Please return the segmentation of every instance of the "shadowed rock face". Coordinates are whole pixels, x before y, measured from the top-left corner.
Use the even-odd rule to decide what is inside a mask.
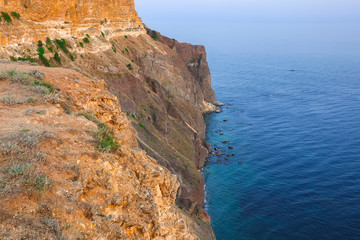
[[[163,36],[159,33],[148,28],[146,28],[147,32],[150,36],[156,35],[158,40],[177,52],[184,63],[186,64],[189,71],[193,76],[195,80],[199,83],[203,93],[205,101],[212,103],[216,103],[216,97],[214,92],[211,86],[211,79],[209,67],[206,58],[207,54],[204,46],[200,45],[194,45],[187,43],[180,43],[174,39]]]
[[[0,22],[0,59],[30,59],[44,65],[38,54],[38,39],[43,42],[44,56],[52,67],[72,67],[97,81],[104,80],[109,91],[117,97],[123,111],[136,130],[137,135],[133,137],[145,152],[177,176],[180,185],[175,202],[188,213],[194,213],[208,221],[208,215],[202,209],[204,201],[204,180],[199,170],[203,167],[210,147],[205,140],[205,126],[203,113],[215,110],[216,100],[215,94],[211,87],[211,79],[204,46],[197,46],[186,43],[180,43],[147,28],[142,24],[135,11],[133,1],[72,1],[68,0],[62,6],[60,1],[2,1],[0,6],[8,12],[16,11],[20,13],[20,20],[13,18],[13,24]],[[189,225],[196,229],[196,235],[201,239],[210,239],[214,238],[210,225],[202,221],[196,223],[197,219],[190,216],[189,221],[195,223]],[[34,3],[45,4],[47,9],[53,9],[44,17],[40,6]],[[66,51],[54,40],[57,38],[65,38]],[[85,44],[84,37],[88,35],[89,42]],[[51,41],[45,44],[47,36]],[[60,58],[56,59],[54,54],[58,54]],[[29,9],[34,9],[33,15]]]

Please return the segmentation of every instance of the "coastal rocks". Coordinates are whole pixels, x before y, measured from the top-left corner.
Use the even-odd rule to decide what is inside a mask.
[[[228,140],[222,140],[220,144],[216,144],[216,142],[213,146],[213,150],[209,155],[208,163],[210,164],[214,164],[218,165],[222,164],[227,166],[232,164],[234,163],[239,159],[235,157],[236,153],[230,150],[234,150],[233,146],[226,145],[231,142]],[[218,129],[214,131],[214,132],[219,134],[220,136],[225,134],[222,130]],[[222,123],[223,122],[225,123],[229,120],[223,119]],[[242,165],[242,162],[238,162],[238,165]],[[223,136],[218,138],[223,139]]]
[[[214,104],[207,102],[206,103],[205,99],[203,103],[204,107],[203,113],[205,114],[214,112],[216,113],[220,113],[222,112],[220,107],[215,105],[216,104]]]

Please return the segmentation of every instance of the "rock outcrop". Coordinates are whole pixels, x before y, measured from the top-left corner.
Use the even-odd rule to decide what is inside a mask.
[[[0,70],[12,69],[9,74],[0,76],[0,168],[0,239],[7,239],[196,239],[198,234],[187,226],[194,226],[195,218],[191,219],[174,204],[179,184],[176,177],[137,147],[136,134],[125,114],[121,110],[116,97],[107,91],[105,82],[88,78],[72,70],[38,67],[15,64],[0,64]],[[113,151],[104,151],[99,148],[97,134],[106,125],[113,133],[114,140],[121,144]],[[39,86],[53,86],[54,92],[50,94],[44,94]],[[23,72],[33,75],[43,71],[46,75],[44,80],[31,77]],[[36,85],[37,81],[47,84]]]
[[[177,211],[187,215],[190,228],[199,239],[210,239],[214,238],[210,225],[201,216],[209,217],[202,208],[204,201],[204,181],[200,171],[204,165],[210,147],[205,140],[205,124],[202,114],[216,110],[217,103],[214,92],[211,87],[211,80],[204,47],[178,42],[148,28],[142,24],[135,11],[133,1],[100,1],[90,0],[86,2],[80,1],[66,1],[60,9],[35,22],[37,11],[32,15],[30,11],[26,14],[26,9],[37,8],[35,2],[47,4],[53,8],[57,8],[61,1],[8,1],[0,2],[8,14],[14,11],[20,13],[20,20],[12,15],[12,23],[0,22],[0,58],[16,61],[27,61],[31,64],[39,64],[48,66],[72,68],[86,76],[91,76],[93,82],[104,81],[109,92],[115,95],[121,108],[136,130],[137,135],[126,134],[134,137],[122,142],[121,137],[117,137],[122,145],[133,149],[138,143],[146,154],[176,175],[180,186],[176,194]],[[109,123],[113,123],[112,117],[118,114],[114,112],[112,116],[107,116]],[[111,6],[120,6],[108,10],[103,2]],[[126,127],[118,127],[125,131]]]
[[[0,0],[0,10],[9,14],[12,19],[11,24],[7,24],[5,18],[0,25],[6,24],[7,31],[0,31],[0,45],[4,46],[22,43],[34,42],[49,37],[53,39],[58,38],[83,37],[86,34],[100,34],[100,32],[109,33],[116,35],[123,34],[124,31],[132,32],[138,34],[144,32],[143,25],[135,10],[134,0],[93,0],[89,1],[79,0]],[[19,19],[12,15],[13,11],[19,14]]]

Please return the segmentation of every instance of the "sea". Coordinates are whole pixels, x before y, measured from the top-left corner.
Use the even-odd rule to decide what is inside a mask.
[[[222,156],[210,156],[209,161],[203,171],[206,196],[205,208],[211,216],[211,224],[218,240],[305,240],[309,239],[320,240],[360,240],[360,54],[318,53],[290,54],[273,51],[233,52],[210,51],[208,56],[212,77],[212,85],[218,100],[224,103],[221,113],[213,113],[205,116],[207,127],[207,141],[219,152],[223,150]]]
[[[254,12],[243,12],[240,8],[235,10],[243,13],[223,15],[221,6],[229,10],[229,2],[219,5],[219,11],[213,14],[200,10],[193,16],[184,11],[164,16],[160,10],[155,14],[145,8],[140,14],[150,27],[182,42],[205,45],[212,78],[212,85],[218,100],[224,103],[221,113],[213,113],[205,116],[207,141],[219,152],[224,151],[221,156],[210,156],[209,161],[203,170],[206,197],[204,207],[210,215],[217,240],[360,240],[360,31],[360,21],[347,14],[355,11],[358,4],[338,4],[346,9],[344,17],[334,16],[326,18],[316,11],[315,19],[306,15],[311,9],[306,10],[303,17],[296,20],[297,12],[294,7],[289,13],[296,17],[281,17],[283,21],[272,18],[266,21],[260,17],[255,18]],[[330,13],[330,5],[322,6],[323,14]]]

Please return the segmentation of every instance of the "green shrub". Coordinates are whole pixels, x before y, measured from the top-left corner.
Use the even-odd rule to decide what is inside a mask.
[[[50,67],[51,67],[49,60],[41,54],[39,54],[39,57],[40,61],[45,65],[43,66]]]
[[[19,61],[23,61],[36,62],[37,60],[33,58],[32,58],[29,56],[25,57],[18,57],[17,61],[18,60]]]
[[[90,42],[89,38],[85,37],[83,40],[84,43],[90,43]]]
[[[13,61],[15,61],[16,63],[17,60],[18,59],[13,56],[10,56],[10,60]]]
[[[132,65],[131,64],[127,64],[126,66],[129,70],[133,70]]]
[[[48,36],[46,39],[46,44],[47,46],[51,46],[52,44],[52,42],[50,38]]]
[[[158,39],[158,35],[156,31],[152,31],[151,36],[156,42]]]
[[[119,145],[115,140],[114,142],[113,133],[105,126],[101,126],[95,134],[94,137],[98,140],[98,144],[97,146],[101,151],[108,152],[114,152],[118,149]]]
[[[140,123],[137,124],[142,128],[146,129],[146,126]]]
[[[129,52],[129,51],[126,47],[125,50],[128,54]]]
[[[12,20],[8,13],[4,12],[1,12],[3,19],[8,23],[12,23]]]
[[[79,43],[82,48],[84,48],[84,46],[83,42],[81,42]]]
[[[49,93],[50,93],[54,92],[54,88],[52,84],[44,81],[42,80],[37,80],[37,79],[33,82],[33,86],[41,86],[47,89],[48,89]]]
[[[55,60],[60,64],[61,64],[61,58],[59,54],[57,53],[59,52],[55,52],[54,57]]]
[[[43,55],[45,52],[44,48],[42,47],[38,47],[38,53],[39,55]]]
[[[73,55],[71,54],[69,54],[69,56],[72,62],[73,61],[75,60],[75,59]]]
[[[13,11],[12,14],[11,12],[12,16],[13,16],[19,20],[20,18],[20,14],[16,12]]]
[[[88,34],[86,34],[86,37],[90,38],[90,35]]]
[[[92,121],[98,125],[98,129],[94,136],[98,141],[97,146],[98,149],[105,152],[115,152],[120,146],[120,144],[115,141],[113,133],[105,124],[100,121],[94,116],[90,114],[86,113],[80,113],[79,115],[83,116],[89,120]]]
[[[57,39],[55,40],[58,45],[63,52],[67,54],[69,54],[69,50],[67,48],[66,40],[64,39]]]
[[[102,31],[101,34],[104,39],[105,37],[105,35]]]
[[[112,49],[114,52],[115,54],[117,51],[117,50],[114,44],[112,45]]]
[[[48,36],[46,39],[46,46],[49,51],[53,53],[54,52],[52,42],[50,38]]]
[[[41,40],[40,41],[39,39],[38,44],[37,46],[40,47],[38,48],[43,47],[43,44]]]

